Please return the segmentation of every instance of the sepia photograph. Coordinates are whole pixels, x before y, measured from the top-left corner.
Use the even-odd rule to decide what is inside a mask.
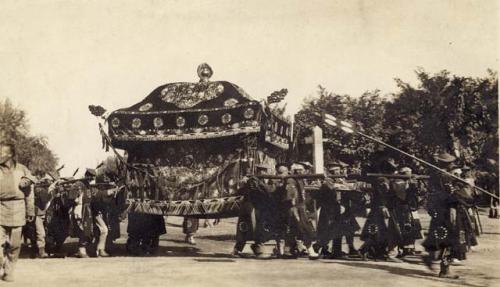
[[[433,286],[500,287],[500,262],[498,88],[500,1],[459,0],[387,1],[293,0],[251,1],[233,0],[108,0],[0,0],[0,286],[98,287],[155,286],[231,287],[280,286]]]

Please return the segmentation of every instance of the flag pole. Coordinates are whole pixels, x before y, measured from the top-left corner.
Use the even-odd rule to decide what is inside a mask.
[[[349,123],[339,120],[335,117],[327,114],[323,112],[322,114],[315,113],[322,117],[324,123],[331,126],[335,126],[340,128],[345,132],[350,133],[354,133],[378,143],[382,145],[392,149],[417,161],[438,171],[445,174],[482,192],[489,195],[494,198],[500,199],[498,195],[489,192],[468,182],[461,178],[437,166],[419,158],[400,149],[359,131],[358,129],[353,129],[353,125]]]
[[[384,142],[373,137],[356,130],[355,134],[356,133],[366,138],[376,142],[382,145],[392,149],[413,159],[423,164],[454,178],[455,179],[467,184],[468,185],[476,189],[497,199],[499,199],[499,197],[498,196],[483,189],[474,185],[455,175],[437,166],[419,158],[400,149]]]

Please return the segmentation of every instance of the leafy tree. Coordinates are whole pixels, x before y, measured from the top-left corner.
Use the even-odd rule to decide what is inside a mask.
[[[327,162],[340,157],[354,156],[361,160],[366,161],[370,155],[377,147],[374,143],[362,138],[348,134],[340,130],[323,125],[321,115],[322,111],[338,118],[352,122],[359,123],[367,133],[384,136],[383,129],[383,118],[385,106],[385,101],[378,90],[364,93],[360,98],[356,99],[347,95],[340,95],[329,92],[323,87],[319,85],[318,92],[318,97],[309,99],[304,102],[303,107],[295,116],[296,126],[305,130],[313,126],[319,126],[323,128],[323,137],[329,140],[325,144],[325,161]]]
[[[34,136],[30,134],[25,112],[13,106],[11,102],[7,99],[3,101],[0,101],[0,141],[7,141],[15,144],[17,152],[17,160],[28,167],[33,172],[54,172],[57,164],[57,158],[54,154],[48,147],[46,138],[42,136]]]
[[[431,76],[422,69],[416,71],[420,84],[415,88],[401,80],[397,80],[400,91],[394,95],[394,100],[387,104],[387,111],[385,115],[385,126],[394,131],[389,138],[389,142],[425,159],[431,160],[435,152],[442,150],[453,151],[464,163],[481,165],[480,161],[485,157],[498,158],[498,81],[496,73],[489,71],[489,77],[476,79],[468,77],[451,76],[449,72],[443,71]]]
[[[26,115],[24,111],[15,108],[10,101],[7,99],[0,102],[0,139],[10,139],[15,141],[22,135],[27,133],[27,128]]]
[[[452,75],[447,71],[442,71],[432,75],[419,68],[416,72],[419,83],[415,86],[396,78],[399,90],[389,99],[380,95],[378,90],[367,92],[357,98],[346,95],[338,95],[319,86],[318,95],[306,100],[295,118],[298,127],[322,126],[321,112],[325,112],[359,125],[362,132],[391,144],[420,158],[431,161],[436,153],[444,150],[454,152],[459,158],[461,162],[470,165],[479,171],[490,170],[493,162],[496,166],[496,175],[498,179],[498,78],[496,73],[491,70],[486,78],[475,78]],[[359,136],[353,136],[334,128],[324,127],[324,137],[330,140],[325,146],[325,161],[335,158],[341,158],[346,154],[353,154],[363,161],[369,161],[376,154],[387,154],[388,150],[378,153],[380,146],[373,142]],[[398,153],[389,153],[399,159],[402,164],[420,168],[416,162]],[[308,135],[303,132],[303,137]]]

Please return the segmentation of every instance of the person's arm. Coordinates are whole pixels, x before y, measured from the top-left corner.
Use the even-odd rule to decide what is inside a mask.
[[[35,213],[34,197],[34,193],[33,186],[31,186],[30,189],[29,194],[25,197],[26,213],[26,217],[28,221],[32,221],[34,219]]]
[[[30,171],[25,167],[24,170],[24,175],[22,179],[22,181],[27,181],[31,182],[25,187],[25,201],[26,213],[26,217],[28,221],[32,221],[33,220],[35,215],[34,194],[34,187],[33,183],[34,183],[36,179],[32,176]]]
[[[298,192],[297,187],[295,183],[292,179],[288,179],[286,182],[285,191],[286,189],[285,200],[287,202],[288,207],[295,207],[297,203]]]
[[[77,219],[82,219],[83,215],[82,210],[83,212],[83,193],[81,193],[75,200],[75,205],[73,208],[73,214],[76,220]]]

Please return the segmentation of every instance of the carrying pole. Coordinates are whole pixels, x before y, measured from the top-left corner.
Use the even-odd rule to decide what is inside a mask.
[[[445,174],[480,191],[494,198],[499,199],[499,197],[498,196],[483,189],[474,185],[455,175],[445,170],[440,168],[437,166],[419,158],[404,151],[398,148],[384,142],[359,131],[356,131],[357,134],[371,140],[376,142],[382,145],[392,149],[417,161],[436,170],[440,171],[440,172]]]

